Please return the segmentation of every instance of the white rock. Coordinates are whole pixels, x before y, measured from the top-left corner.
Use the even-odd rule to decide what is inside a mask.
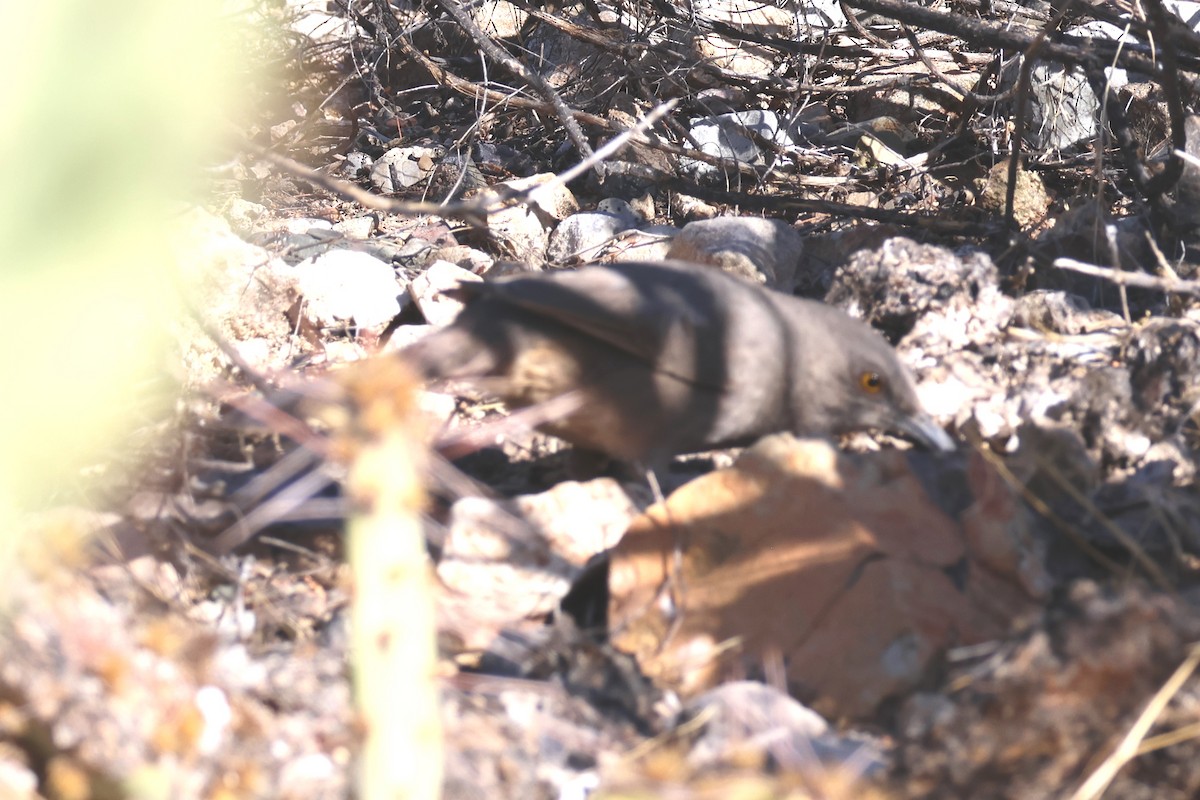
[[[624,221],[625,227],[636,227],[644,218],[634,210],[630,203],[620,198],[605,198],[597,204],[597,211],[614,216]]]
[[[281,231],[292,234],[304,234],[314,229],[321,230],[332,230],[334,224],[328,220],[313,218],[293,218],[289,219],[281,219],[268,221],[260,227],[265,231]]]
[[[1039,63],[1031,70],[1029,124],[1027,135],[1036,148],[1064,149],[1078,142],[1088,140],[1096,134],[1099,103],[1082,71],[1075,68],[1068,69],[1059,64]]]
[[[651,225],[641,229],[624,231],[606,255],[606,260],[622,262],[629,261],[660,261],[666,259],[673,240],[680,230],[670,225]]]
[[[294,119],[290,119],[270,127],[271,138],[272,142],[279,142],[285,138],[300,125],[299,121]]]
[[[286,313],[297,297],[294,272],[291,267],[262,248],[247,243],[233,233],[227,221],[201,209],[194,209],[178,218],[172,233],[172,254],[191,302],[220,333],[239,350],[244,346],[252,364],[266,372],[282,368],[286,360],[284,354],[292,336]],[[204,385],[217,378],[227,365],[227,360],[207,334],[185,319],[180,325],[180,344],[188,381],[193,385]]]
[[[797,9],[800,25],[800,34],[803,38],[806,33],[822,35],[832,28],[838,28],[848,24],[839,0],[801,0]]]
[[[952,419],[960,409],[968,406],[975,399],[977,392],[953,375],[937,382],[929,381],[922,382],[917,388],[919,399],[923,408],[936,419]]]
[[[398,352],[437,330],[436,326],[428,324],[399,325],[391,334],[388,340],[379,350],[379,354],[388,354]]]
[[[751,164],[763,164],[763,155],[757,144],[739,130],[744,128],[763,138],[783,147],[788,147],[796,144],[792,128],[784,127],[778,114],[768,110],[749,110],[699,118],[690,123],[690,132],[702,151],[707,154]],[[715,172],[716,168],[706,163],[685,158],[680,160],[680,168],[687,173],[701,175]]]
[[[509,501],[470,496],[457,501],[451,508],[437,573],[444,586],[486,606],[488,614],[514,619],[543,614],[552,609],[569,588],[570,583],[591,557],[614,546],[639,511],[616,480],[604,478],[584,483],[564,482],[541,494],[520,496]]]
[[[496,209],[488,213],[488,226],[491,234],[511,251],[516,259],[527,262],[536,268],[544,263],[549,234],[549,223],[559,221],[580,209],[572,192],[552,174],[544,173],[499,184],[495,189],[508,188],[519,190],[533,189],[525,203]],[[496,197],[495,190],[489,190],[487,196]]]
[[[429,177],[437,163],[438,151],[428,147],[414,146],[393,148],[382,155],[373,165],[370,177],[372,185],[382,193],[391,193],[415,186]],[[396,184],[392,183],[395,176]]]
[[[31,770],[11,758],[0,759],[0,796],[17,800],[33,800],[42,796],[37,791],[38,780]]]
[[[409,288],[414,301],[427,321],[434,326],[444,326],[452,323],[464,306],[461,302],[443,293],[465,282],[482,282],[482,278],[450,262],[439,260],[429,265],[424,271],[413,280]]]
[[[293,267],[298,287],[305,300],[303,313],[314,324],[322,328],[352,321],[358,328],[368,330],[385,327],[401,310],[400,298],[401,290],[394,271],[390,265],[366,253],[349,250],[331,250],[321,255],[304,261]]]
[[[365,215],[344,220],[333,225],[332,228],[349,238],[358,239],[366,239],[375,231],[377,220],[373,215]]]
[[[248,230],[261,218],[268,212],[265,206],[236,197],[230,204],[226,212],[226,217],[237,230],[244,231]]]
[[[345,40],[354,34],[356,28],[352,23],[344,18],[321,12],[314,11],[297,18],[290,26],[291,30],[316,42],[333,42]]]
[[[317,788],[326,782],[331,782],[338,769],[326,753],[314,752],[286,760],[280,772],[279,781],[280,793],[285,796],[310,796],[322,794]]]
[[[792,11],[760,0],[693,0],[692,12],[700,17],[734,24],[753,33],[769,36],[792,38],[796,33],[796,18]],[[766,77],[773,68],[777,55],[772,50],[747,41],[729,39],[712,33],[696,37],[693,41],[696,50],[703,58],[711,60],[715,66],[739,75]]]
[[[417,405],[421,412],[429,421],[431,429],[436,429],[444,427],[449,423],[457,408],[457,400],[455,396],[439,392],[419,391],[415,393]]]
[[[345,364],[363,360],[368,357],[369,353],[359,341],[344,339],[336,339],[332,341],[323,342],[322,353],[325,365]]]
[[[272,344],[268,339],[261,337],[255,337],[231,344],[237,353],[250,368],[260,372],[269,372],[272,368],[272,354],[273,348]]]
[[[439,248],[433,255],[433,259],[449,261],[477,275],[486,274],[495,265],[495,259],[490,255],[467,245],[455,244]]]
[[[1060,64],[1038,63],[1032,68],[1030,86],[1030,111],[1026,135],[1034,146],[1047,149],[1064,149],[1076,143],[1091,139],[1097,133],[1099,102],[1082,70],[1075,67],[1067,68]],[[1093,20],[1067,31],[1068,35],[1088,39],[1097,39],[1132,43],[1136,41],[1122,29],[1110,23],[1098,20]],[[1126,85],[1130,79],[1124,69],[1105,68],[1109,85],[1115,89]],[[1017,72],[1015,68],[1005,74],[1005,85],[1015,84]],[[1198,5],[1180,3],[1175,5]]]
[[[506,0],[487,0],[477,6],[474,14],[475,22],[481,26],[488,35],[498,38],[513,38],[517,36],[528,17],[528,13]]]
[[[1200,3],[1187,0],[1167,0],[1164,5],[1174,13],[1189,27],[1194,30],[1200,31]]]
[[[208,685],[199,688],[195,693],[194,704],[204,722],[195,747],[201,754],[210,755],[216,753],[223,743],[233,717],[232,710],[226,695],[218,686]]]

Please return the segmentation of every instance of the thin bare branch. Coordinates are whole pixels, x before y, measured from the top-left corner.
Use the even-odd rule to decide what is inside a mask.
[[[1166,293],[1174,293],[1200,295],[1200,281],[1155,276],[1138,272],[1128,272],[1086,263],[1067,258],[1059,258],[1054,261],[1054,267],[1103,279],[1120,286],[1157,290]]]

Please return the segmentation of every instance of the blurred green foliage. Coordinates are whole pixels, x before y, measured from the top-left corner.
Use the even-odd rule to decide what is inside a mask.
[[[119,437],[170,395],[155,397],[146,390],[171,369],[164,326],[180,313],[167,242],[173,218],[194,195],[203,164],[219,155],[225,129],[239,114],[235,82],[244,81],[245,10],[227,4],[181,0],[130,0],[120,3],[61,0],[51,3],[2,2],[4,29],[0,36],[0,74],[5,75],[4,110],[0,117],[0,160],[3,164],[0,198],[0,354],[0,558],[13,514],[54,496],[53,487],[72,484],[80,469],[120,447]]]

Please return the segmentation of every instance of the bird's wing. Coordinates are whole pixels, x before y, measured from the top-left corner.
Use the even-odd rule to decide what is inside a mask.
[[[721,317],[715,310],[720,298],[692,280],[683,283],[659,266],[621,265],[587,268],[531,278],[514,278],[467,290],[471,294],[487,294],[510,305],[596,339],[637,358],[660,372],[697,385],[720,388],[726,384],[729,365],[725,363]]]

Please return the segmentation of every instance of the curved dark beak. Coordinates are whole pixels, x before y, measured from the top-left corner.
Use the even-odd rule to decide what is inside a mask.
[[[894,424],[896,431],[928,450],[936,452],[951,452],[957,449],[956,443],[929,415],[922,412],[910,415],[899,417]]]

